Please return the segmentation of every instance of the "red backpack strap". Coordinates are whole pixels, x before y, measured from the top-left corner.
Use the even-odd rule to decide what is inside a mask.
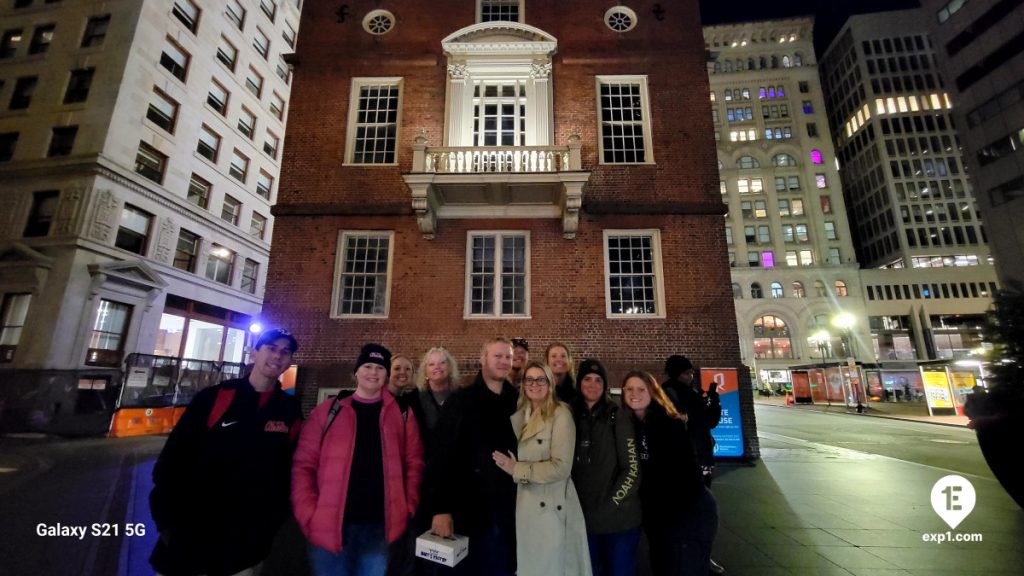
[[[235,389],[230,389],[222,387],[217,392],[215,401],[207,420],[207,425],[208,429],[212,429],[223,416],[232,402],[235,393]]]

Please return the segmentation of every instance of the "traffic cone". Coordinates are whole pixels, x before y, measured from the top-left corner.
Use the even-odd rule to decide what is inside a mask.
[[[787,390],[786,395],[786,399],[785,403],[788,408],[792,403],[792,398],[789,392]]]

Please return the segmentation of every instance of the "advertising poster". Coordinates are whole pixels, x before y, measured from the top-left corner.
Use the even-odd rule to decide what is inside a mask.
[[[930,409],[953,409],[954,407],[946,372],[928,371],[924,371],[922,374],[924,384],[927,403]]]
[[[798,402],[811,402],[811,385],[807,372],[798,372],[794,371],[792,375],[792,388],[794,400]]]
[[[737,370],[730,368],[701,368],[700,372],[702,388],[707,391],[710,386],[715,386],[719,394],[722,408],[722,414],[720,422],[716,428],[711,431],[716,442],[715,455],[721,457],[744,457],[742,424],[740,410]]]

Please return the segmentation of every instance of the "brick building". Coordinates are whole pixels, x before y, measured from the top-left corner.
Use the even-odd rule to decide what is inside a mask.
[[[640,366],[660,374],[665,356],[683,351],[701,366],[738,368],[745,389],[749,372],[741,365],[719,195],[705,53],[696,0],[668,5],[642,1],[612,8],[596,1],[448,1],[443,12],[430,3],[397,0],[390,2],[349,2],[345,8],[312,2],[304,10],[276,216],[278,230],[268,272],[264,318],[291,328],[302,342],[297,381],[307,407],[323,396],[317,391],[350,384],[352,364],[362,343],[373,340],[417,359],[432,345],[450,348],[464,372],[475,373],[481,342],[495,335],[528,337],[536,356],[552,341],[566,342],[577,360],[591,355],[605,361],[615,386],[629,367]],[[745,403],[747,455],[757,455],[752,409]]]

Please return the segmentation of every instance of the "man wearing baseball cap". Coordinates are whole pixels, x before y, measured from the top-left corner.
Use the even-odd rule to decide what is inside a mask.
[[[524,374],[523,370],[525,365],[529,363],[529,345],[527,340],[523,338],[512,338],[511,341],[513,348],[513,353],[511,369],[509,373],[508,380],[514,387],[518,389]]]
[[[255,343],[250,374],[202,390],[194,397],[168,438],[153,470],[154,487],[150,496],[151,511],[160,536],[149,561],[160,575],[250,575],[258,572],[289,509],[289,478],[291,460],[302,419],[298,399],[282,391],[278,379],[290,366],[298,345],[294,336],[282,328],[265,331]]]

